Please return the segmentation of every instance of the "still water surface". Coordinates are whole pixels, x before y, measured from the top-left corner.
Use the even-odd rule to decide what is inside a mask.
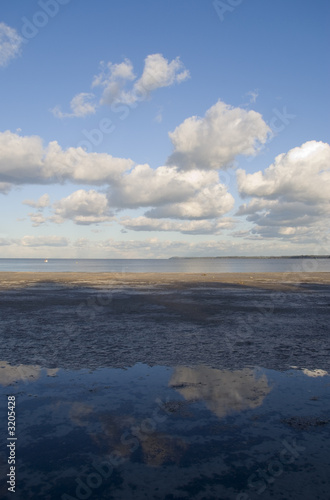
[[[88,498],[126,500],[220,499],[247,500],[258,498],[304,500],[329,498],[330,480],[328,472],[329,452],[330,377],[325,371],[314,369],[305,370],[291,369],[283,372],[256,367],[232,370],[203,366],[150,366],[140,363],[125,369],[102,368],[95,370],[44,369],[37,365],[14,366],[0,361],[0,391],[3,416],[8,393],[16,397],[17,433],[16,499],[68,500]],[[2,447],[0,454],[4,478],[6,473],[6,448]],[[13,498],[2,481],[1,499]]]
[[[0,271],[15,272],[130,272],[149,272],[210,273],[261,272],[330,272],[330,258],[261,258],[220,258],[216,259],[206,258],[200,259],[193,258],[189,259],[76,259],[0,259]]]

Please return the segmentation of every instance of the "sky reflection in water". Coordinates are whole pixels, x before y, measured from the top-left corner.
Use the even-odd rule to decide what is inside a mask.
[[[214,369],[206,366],[176,367],[137,365],[127,369],[68,370],[46,369],[27,365],[13,366],[1,361],[0,366],[1,402],[6,401],[6,394],[16,395],[17,429],[17,498],[50,499],[156,499],[226,499],[245,500],[256,498],[281,498],[282,493],[289,499],[326,498],[330,485],[327,467],[330,457],[327,444],[329,438],[330,376],[323,370],[292,369],[283,373],[261,368],[234,370]],[[3,479],[8,471],[6,452],[1,448],[1,470]],[[1,498],[11,498],[6,483],[1,481]]]

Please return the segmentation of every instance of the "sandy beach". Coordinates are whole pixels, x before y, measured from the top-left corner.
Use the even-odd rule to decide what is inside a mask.
[[[2,289],[48,283],[78,286],[114,286],[118,285],[127,286],[148,286],[161,285],[177,287],[196,284],[202,285],[213,284],[234,284],[265,288],[280,289],[284,289],[291,285],[308,284],[330,284],[330,273],[324,272],[302,272],[298,273],[294,272],[280,273],[210,273],[206,274],[194,273],[101,273],[81,273],[69,272],[65,273],[43,272],[34,273],[26,272],[0,272],[0,288]]]

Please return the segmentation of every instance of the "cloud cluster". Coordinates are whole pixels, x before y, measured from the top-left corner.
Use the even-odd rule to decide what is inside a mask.
[[[167,218],[192,221],[216,219],[230,211],[234,205],[234,199],[225,185],[220,182],[218,173],[213,170],[203,170],[197,169],[183,170],[173,165],[163,166],[153,169],[148,165],[134,165],[132,160],[113,157],[109,154],[89,153],[80,148],[70,148],[64,151],[55,140],[44,147],[41,138],[36,136],[24,137],[8,131],[0,134],[0,180],[7,191],[9,183],[18,185],[27,184],[45,184],[71,182],[77,184],[87,184],[95,186],[107,186],[107,195],[93,191],[80,190],[53,205],[53,217],[44,219],[39,212],[28,214],[34,226],[50,221],[59,223],[69,219],[78,224],[89,224],[105,222],[111,219],[113,210],[146,208],[145,216],[151,219],[160,219]],[[219,229],[214,221],[210,226],[207,222],[204,229],[202,223],[186,229],[190,232],[209,233],[211,228]],[[49,199],[45,196],[37,201],[25,199],[24,203],[39,210],[49,204]],[[186,230],[178,223],[175,227],[180,231]]]
[[[81,225],[97,224],[112,221],[118,211],[132,209],[144,209],[144,213],[135,218],[126,216],[118,220],[125,230],[144,231],[175,231],[185,234],[219,234],[233,227],[233,221],[227,217],[234,206],[234,199],[225,184],[221,182],[221,170],[233,164],[237,156],[255,154],[259,144],[266,140],[269,129],[259,113],[238,108],[233,108],[219,101],[206,112],[204,118],[189,117],[170,134],[175,149],[166,165],[153,169],[147,164],[136,165],[131,159],[115,158],[108,154],[89,153],[80,148],[70,148],[63,150],[55,140],[44,147],[40,136],[23,137],[8,131],[0,134],[0,191],[7,192],[11,184],[46,184],[70,182],[80,185],[102,186],[103,191],[79,189],[67,197],[57,201],[50,207],[50,216],[46,217],[40,212],[50,206],[48,194],[37,200],[24,200],[26,205],[36,208],[37,212],[28,214],[34,226],[49,222],[62,223],[68,220]],[[237,186],[242,198],[250,197],[249,201],[241,206],[236,214],[239,218],[243,216],[254,225],[249,233],[238,231],[232,235],[247,239],[252,239],[277,237],[295,242],[315,240],[329,230],[330,202],[330,145],[321,142],[311,141],[280,155],[266,170],[250,174],[241,169],[237,170]],[[110,68],[112,73],[118,78],[133,78],[133,70],[128,61]],[[162,83],[172,82],[177,70],[175,64]],[[100,76],[98,85],[104,80]]]
[[[233,166],[235,159],[238,155],[250,156],[256,154],[260,145],[265,143],[271,131],[260,114],[252,110],[248,111],[241,108],[233,108],[220,100],[206,112],[205,117],[201,118],[195,116],[188,118],[172,132],[168,134],[175,148],[168,160],[168,165],[175,165],[184,170],[199,168],[200,169],[225,169]]]
[[[209,234],[211,230],[218,231],[219,227],[215,221],[211,223],[207,219],[217,219],[232,209],[234,205],[234,199],[225,186],[219,182],[218,172],[196,170],[182,172],[175,167],[163,166],[152,170],[149,165],[138,165],[129,172],[122,176],[121,180],[114,186],[110,187],[108,194],[110,206],[118,208],[148,208],[143,217],[135,219],[126,218],[124,225],[127,229],[140,230],[143,226],[145,230],[174,231],[193,234]],[[194,221],[194,223],[184,224],[177,221],[156,221],[167,218]]]
[[[95,241],[84,238],[73,240],[50,235],[41,237],[27,235],[17,240],[4,238],[0,239],[3,257],[23,257],[58,258],[60,247],[65,251],[66,258],[89,258],[92,254],[94,258],[167,258],[173,256],[191,257],[198,256],[212,257],[222,255],[271,255],[283,255],[292,253],[292,247],[287,242],[279,241],[275,248],[272,239],[262,239],[258,241],[241,240],[229,241],[224,238],[196,240],[183,239],[179,241],[172,238],[162,239],[156,237],[144,239],[135,238],[122,240],[108,239],[102,239]],[[313,253],[314,245],[305,244],[297,246],[299,253]],[[189,260],[187,265],[189,269]]]
[[[52,206],[53,215],[46,220],[60,224],[67,220],[83,225],[96,224],[113,220],[114,211],[136,208],[147,208],[144,218],[126,218],[123,226],[129,229],[140,230],[142,219],[144,227],[149,226],[148,230],[171,231],[194,234],[209,234],[213,231],[217,234],[220,229],[229,228],[228,220],[223,224],[218,218],[233,208],[234,200],[231,194],[227,192],[227,188],[219,182],[218,174],[214,172],[197,171],[179,172],[175,167],[160,167],[154,170],[147,165],[138,165],[110,185],[106,194],[92,190],[88,191],[81,189],[62,199],[55,202]],[[47,206],[47,195],[43,195],[38,201],[25,200],[25,204],[39,209],[39,213],[29,214],[34,226],[45,223],[46,219],[42,217],[40,213],[42,205]],[[182,223],[178,221],[163,221],[156,224],[156,220],[165,218],[188,220],[192,223]]]
[[[234,222],[230,219],[218,219],[235,205],[233,198],[227,191],[225,187],[219,183],[215,172],[193,172],[196,176],[191,176],[191,172],[179,173],[174,169],[166,167],[159,167],[167,172],[163,184],[159,169],[153,170],[148,166],[142,166],[138,165],[119,182],[106,194],[91,190],[87,191],[82,189],[76,191],[67,197],[57,201],[51,206],[52,216],[46,217],[41,213],[44,208],[49,206],[49,200],[48,195],[44,195],[36,201],[32,200],[26,200],[22,203],[39,209],[37,212],[28,214],[34,227],[38,226],[47,222],[54,222],[60,224],[68,220],[80,225],[97,224],[113,220],[113,211],[126,208],[154,207],[148,210],[143,217],[132,218],[125,217],[119,221],[126,229],[156,231],[176,231],[186,234],[219,234],[220,230],[231,228]],[[137,178],[136,173],[142,167],[146,169],[148,176]],[[186,221],[174,220],[160,220],[165,218],[180,219]],[[137,189],[141,183],[143,190]]]
[[[276,237],[298,239],[302,237],[309,238],[318,238],[323,233],[329,230],[330,206],[330,145],[322,142],[310,141],[299,147],[291,149],[288,153],[277,156],[273,164],[268,167],[264,172],[260,171],[249,175],[242,169],[237,171],[237,181],[239,191],[242,197],[252,197],[251,201],[241,206],[237,215],[247,215],[247,219],[255,224],[254,232],[265,237]]]
[[[143,71],[141,76],[137,80],[131,60],[127,59],[120,63],[114,64],[110,62],[106,63],[102,62],[100,73],[94,76],[91,86],[95,91],[99,89],[101,93],[98,98],[94,93],[84,92],[77,94],[70,102],[71,113],[63,113],[58,105],[50,111],[58,118],[73,117],[82,117],[95,113],[98,106],[106,105],[110,106],[119,103],[124,103],[134,107],[139,102],[148,99],[153,91],[159,88],[172,86],[176,83],[180,83],[189,78],[189,72],[184,66],[179,57],[169,62],[162,54],[157,53],[149,55],[145,58]]]
[[[114,206],[125,208],[153,207],[147,214],[151,217],[163,218],[168,217],[183,219],[205,219],[219,216],[233,208],[234,202],[233,198],[227,191],[225,186],[221,184],[217,173],[201,171],[196,169],[188,172],[181,172],[175,167],[163,166],[153,170],[147,165],[138,165],[124,176],[120,180],[109,192],[109,203]]]
[[[1,22],[0,25],[0,67],[6,66],[12,59],[16,57],[20,54],[23,41],[22,37],[18,34],[16,30],[5,24],[6,23]]]

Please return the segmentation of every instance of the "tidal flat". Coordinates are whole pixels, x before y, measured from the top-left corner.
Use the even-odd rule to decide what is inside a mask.
[[[258,273],[210,274],[152,273],[0,273],[0,320],[1,342],[0,382],[3,444],[7,437],[6,408],[8,395],[15,395],[17,428],[16,499],[160,499],[232,500],[267,499],[329,500],[330,376],[330,273]],[[7,447],[0,448],[0,498],[13,498],[5,478],[9,471]]]

